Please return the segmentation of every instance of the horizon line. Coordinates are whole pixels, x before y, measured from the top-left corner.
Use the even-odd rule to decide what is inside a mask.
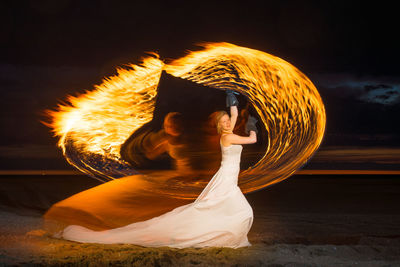
[[[360,174],[369,175],[400,175],[400,170],[340,170],[332,170],[318,169],[316,170],[299,170],[294,173],[294,175],[356,175]],[[9,175],[78,175],[88,175],[78,170],[0,170],[0,176]]]

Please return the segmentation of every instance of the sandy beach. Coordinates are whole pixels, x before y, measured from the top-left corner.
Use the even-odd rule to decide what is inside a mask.
[[[222,248],[190,248],[184,249],[164,248],[148,248],[125,244],[116,245],[82,244],[52,238],[42,230],[42,215],[52,204],[69,196],[98,184],[98,182],[84,176],[0,176],[0,266],[194,266],[400,266],[400,180],[399,176],[357,176],[353,175],[309,176],[296,175],[280,183],[263,190],[245,195],[253,208],[255,220],[249,236],[252,247],[238,249]]]

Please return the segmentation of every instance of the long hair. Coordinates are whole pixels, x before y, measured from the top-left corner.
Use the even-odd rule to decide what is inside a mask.
[[[220,134],[222,132],[222,128],[219,123],[220,119],[225,115],[226,115],[230,116],[229,115],[226,111],[222,110],[214,112],[209,116],[213,118],[215,126],[216,126],[218,134]]]

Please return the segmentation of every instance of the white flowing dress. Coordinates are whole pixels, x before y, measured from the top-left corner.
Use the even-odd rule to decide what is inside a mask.
[[[166,213],[148,220],[134,223],[122,227],[100,231],[94,231],[78,225],[70,225],[63,230],[60,237],[65,239],[84,243],[121,244],[134,244],[147,247],[160,247],[165,246],[177,248],[194,247],[228,247],[235,248],[251,246],[247,236],[253,222],[253,211],[247,200],[237,184],[240,167],[241,145],[231,145],[227,147],[221,145],[222,155],[221,165],[219,169],[195,201],[186,205],[180,206]]]

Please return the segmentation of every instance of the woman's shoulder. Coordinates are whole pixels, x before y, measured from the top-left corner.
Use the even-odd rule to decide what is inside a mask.
[[[236,134],[230,133],[224,133],[226,134],[222,134],[220,139],[222,143],[226,145],[230,145],[231,144],[230,140],[232,140],[232,137]]]
[[[228,139],[234,134],[232,133],[225,133],[221,134],[221,137],[220,138],[224,140]]]
[[[234,133],[225,133],[221,135],[221,139],[224,138],[225,139],[229,139],[238,135]]]

